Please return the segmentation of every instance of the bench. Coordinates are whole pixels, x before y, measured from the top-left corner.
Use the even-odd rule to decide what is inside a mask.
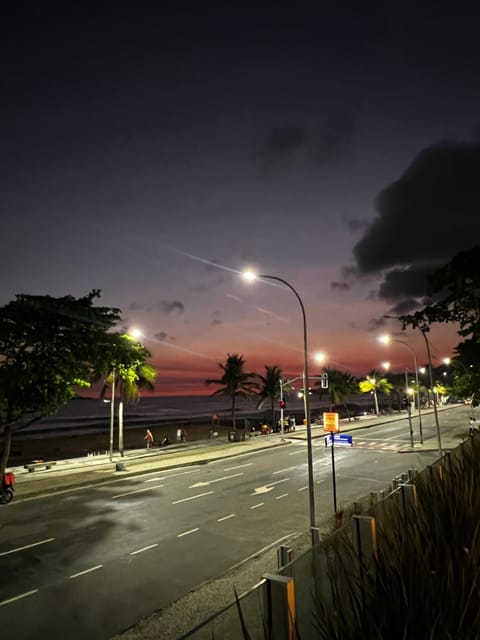
[[[43,469],[47,470],[49,469],[57,463],[55,462],[49,462],[37,461],[30,464],[24,465],[24,469],[27,469],[29,473],[34,471],[38,469]]]

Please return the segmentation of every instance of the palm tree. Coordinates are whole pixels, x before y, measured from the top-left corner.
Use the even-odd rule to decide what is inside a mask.
[[[374,371],[371,375],[366,377],[366,379],[359,382],[359,388],[361,393],[373,393],[374,397],[376,415],[380,414],[377,394],[380,392],[388,396],[389,396],[394,386],[385,378],[376,378]]]
[[[321,381],[316,381],[315,386],[317,387],[316,391],[321,395],[327,395],[329,402],[329,409],[331,413],[334,404],[344,404],[349,420],[350,418],[348,407],[345,401],[348,396],[352,393],[355,393],[358,387],[358,382],[354,375],[347,372],[344,372],[326,367],[324,371],[328,376],[328,389],[321,388]]]
[[[258,374],[259,382],[261,386],[258,392],[259,399],[257,405],[257,410],[260,410],[267,401],[267,399],[270,403],[271,413],[271,420],[272,428],[275,428],[275,401],[280,399],[283,394],[281,394],[280,385],[283,384],[283,391],[288,393],[292,388],[291,384],[285,383],[284,384],[282,371],[276,366],[271,366],[265,365],[265,376]]]
[[[258,389],[257,374],[252,372],[246,373],[244,370],[245,363],[243,357],[237,354],[228,354],[225,363],[217,363],[224,373],[220,379],[208,379],[204,381],[207,386],[212,384],[222,386],[211,395],[216,396],[229,396],[231,399],[231,410],[233,429],[236,430],[236,397],[250,398]]]
[[[124,405],[139,402],[141,390],[153,391],[157,373],[155,368],[145,361],[151,354],[144,346],[125,335],[125,342],[121,351],[117,352],[116,356],[112,361],[112,370],[105,380],[101,393],[103,398],[107,389],[111,387],[113,392],[116,385],[119,391],[118,417],[119,423],[119,451],[122,457],[124,453],[123,438]]]

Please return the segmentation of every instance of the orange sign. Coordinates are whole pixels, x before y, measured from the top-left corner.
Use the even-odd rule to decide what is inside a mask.
[[[339,432],[339,413],[333,413],[327,412],[323,414],[323,419],[324,431],[331,432]]]

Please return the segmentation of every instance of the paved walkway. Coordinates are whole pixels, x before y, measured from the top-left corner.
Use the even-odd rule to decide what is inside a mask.
[[[261,435],[249,438],[243,442],[229,442],[224,439],[193,442],[182,445],[171,445],[166,448],[128,450],[123,458],[116,454],[111,462],[108,455],[91,456],[58,461],[48,470],[39,470],[30,473],[22,466],[9,468],[16,474],[16,499],[23,499],[45,494],[58,492],[78,487],[90,486],[98,483],[115,482],[119,477],[136,475],[153,471],[160,471],[176,467],[192,465],[201,461],[207,462],[279,446],[285,446],[296,440],[307,440],[307,430],[303,426],[282,438],[281,434]],[[368,427],[394,422],[401,418],[407,422],[406,413],[397,413],[384,416],[367,416],[351,422],[341,421],[342,432],[358,432],[358,440],[368,437]],[[454,429],[442,434],[442,446],[444,450],[455,448],[461,441],[459,436],[468,429],[463,423]],[[312,438],[316,446],[326,434],[321,425],[312,425]],[[418,445],[422,451],[437,451],[437,437],[426,438],[423,445]],[[458,405],[451,405],[440,409],[441,412],[458,409]],[[123,465],[124,470],[117,470],[117,464]],[[401,450],[411,450],[408,445]],[[429,409],[422,414],[432,413]]]

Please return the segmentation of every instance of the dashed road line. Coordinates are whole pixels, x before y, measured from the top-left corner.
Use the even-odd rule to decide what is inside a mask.
[[[218,519],[217,518],[217,522],[221,522],[227,520],[236,516],[237,515],[233,513],[226,516],[222,517]]]
[[[69,576],[69,579],[73,579],[79,577],[97,570],[103,567],[103,564],[100,564],[80,572],[73,574]]]
[[[185,532],[178,534],[177,537],[180,538],[191,534],[195,532],[199,531],[199,528],[196,528],[189,530]]]
[[[24,593],[19,595],[5,600],[0,602],[0,606],[3,606],[24,598],[34,594],[38,592],[38,588]]]
[[[195,499],[208,495],[215,493],[213,491],[209,491],[207,492],[206,492],[185,498],[177,500],[172,502],[172,504],[177,504]]]
[[[272,475],[274,475],[287,472],[297,468],[294,466],[293,466],[286,468],[282,469],[272,472]]]
[[[136,555],[148,550],[149,550],[158,546],[158,543],[153,543],[155,544],[152,544],[137,550],[129,553],[131,554],[129,555]]]
[[[3,556],[18,552],[24,550],[37,546],[52,542],[56,539],[52,538],[49,538],[44,540],[27,545],[10,550],[5,552],[0,552],[0,556]]]
[[[286,494],[282,494],[278,496],[276,496],[277,501],[278,500],[288,496],[288,493],[284,493]]]
[[[140,489],[130,491],[112,496],[112,499],[114,499],[126,496],[140,493],[153,490],[155,489],[164,487],[163,483],[162,485],[157,485]]]
[[[251,510],[252,508],[252,510],[260,507],[264,505],[263,501],[262,503],[258,503],[250,507]]]
[[[250,463],[246,463],[241,465],[237,465],[232,467],[224,468],[224,471],[229,471],[238,469],[243,468],[249,466],[253,466],[253,464],[251,461]]]

